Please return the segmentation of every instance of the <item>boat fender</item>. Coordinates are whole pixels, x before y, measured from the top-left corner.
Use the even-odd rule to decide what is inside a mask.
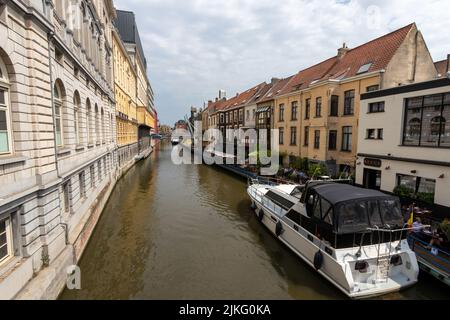
[[[318,251],[315,255],[314,260],[314,268],[315,266],[316,270],[320,270],[322,268],[323,264],[323,256],[321,252],[322,251]]]
[[[255,210],[257,208],[255,202],[252,202],[251,207],[252,210]]]
[[[281,234],[282,234],[284,230],[283,229],[282,223],[279,221],[276,226],[276,234],[278,238]]]
[[[264,212],[261,208],[258,215],[258,219],[261,223],[263,221],[264,217]]]

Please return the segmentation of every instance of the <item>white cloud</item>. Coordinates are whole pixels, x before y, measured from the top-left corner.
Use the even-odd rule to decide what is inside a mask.
[[[214,98],[219,89],[226,89],[231,95],[274,77],[289,76],[306,67],[336,54],[336,50],[344,42],[353,47],[413,22],[417,23],[424,35],[431,53],[436,60],[445,58],[450,49],[448,38],[450,22],[447,18],[448,0],[418,0],[285,0],[281,1],[265,0],[193,0],[189,1],[171,0],[115,0],[116,8],[135,11],[142,40],[149,64],[149,75],[156,94],[156,102],[162,122],[170,124],[183,117],[192,105],[201,105],[203,101]]]

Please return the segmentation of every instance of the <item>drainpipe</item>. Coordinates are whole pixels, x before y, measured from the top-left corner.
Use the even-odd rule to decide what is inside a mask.
[[[53,127],[53,132],[56,133],[55,115],[54,104],[53,78],[52,66],[52,62],[50,53],[51,51],[51,47],[50,43],[54,38],[55,34],[54,31],[49,31],[47,35],[48,47],[48,54],[49,68],[50,86],[52,111]],[[54,143],[55,161],[57,176],[60,180],[64,178],[60,175],[58,164],[57,145],[56,134],[54,134]],[[60,225],[64,228],[65,232],[65,239],[66,245],[69,245],[69,228],[67,223],[61,222],[60,221]],[[59,205],[61,209],[61,202],[59,198]]]

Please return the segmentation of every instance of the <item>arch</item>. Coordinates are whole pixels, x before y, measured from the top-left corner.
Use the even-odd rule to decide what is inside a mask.
[[[64,107],[65,97],[66,95],[64,86],[61,80],[57,79],[53,87],[54,112],[55,130],[56,143],[57,147],[62,147],[64,144],[63,119]]]
[[[77,145],[81,145],[81,138],[80,134],[81,130],[80,121],[81,99],[78,90],[75,90],[73,99],[74,113],[74,125],[75,141]]]

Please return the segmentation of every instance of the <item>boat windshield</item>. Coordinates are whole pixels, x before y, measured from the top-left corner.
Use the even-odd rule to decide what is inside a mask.
[[[338,206],[337,210],[338,224],[338,233],[343,234],[365,232],[369,228],[386,228],[390,229],[395,227],[402,228],[403,222],[399,200],[392,198],[385,198],[387,199],[382,199],[358,201],[352,201],[346,202]]]

